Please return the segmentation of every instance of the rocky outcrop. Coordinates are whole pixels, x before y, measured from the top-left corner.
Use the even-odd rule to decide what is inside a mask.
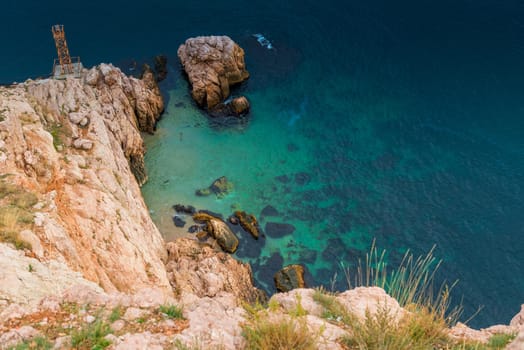
[[[167,268],[169,279],[174,289],[178,294],[185,293],[195,294],[199,297],[214,297],[224,292],[231,293],[241,300],[251,302],[264,300],[264,293],[253,286],[253,278],[251,268],[248,264],[237,261],[228,254],[216,251],[207,244],[200,243],[191,239],[180,239],[167,244],[168,256]]]
[[[523,304],[519,313],[512,319],[509,326],[515,329],[514,333],[517,335],[513,342],[506,348],[509,350],[515,350],[524,349],[524,304]]]
[[[274,280],[276,288],[279,292],[287,292],[297,288],[305,288],[304,273],[304,266],[294,264],[286,266],[274,275]]]
[[[216,217],[203,213],[199,212],[194,215],[193,218],[196,222],[202,222],[206,224],[204,231],[214,238],[223,251],[230,253],[233,253],[237,250],[239,242],[238,239],[224,221]]]
[[[230,86],[241,82],[247,79],[249,75],[244,62],[244,50],[237,45],[233,40],[226,36],[203,36],[189,39],[178,48],[178,56],[182,64],[192,86],[192,95],[197,104],[210,110],[223,101],[230,95]]]
[[[254,237],[252,238],[258,239],[260,235],[260,231],[258,223],[254,215],[250,214],[245,213],[247,212],[241,211],[235,211],[234,215],[243,229],[248,232]]]
[[[129,77],[111,65],[103,64],[84,72],[81,79],[28,81],[10,88],[0,88],[0,109],[2,113],[0,120],[0,174],[11,174],[1,181],[35,196],[37,204],[26,209],[30,218],[25,234],[32,242],[34,249],[26,252],[43,264],[30,263],[35,269],[38,265],[39,271],[31,275],[31,282],[39,279],[43,287],[47,278],[53,274],[52,266],[59,264],[67,276],[67,269],[78,272],[80,277],[98,284],[108,291],[132,291],[156,285],[167,293],[171,292],[164,265],[166,254],[162,237],[150,218],[138,185],[147,180],[143,158],[145,149],[139,130],[150,131],[164,106],[151,73],[146,72],[141,80]],[[0,294],[9,302],[16,299],[12,293],[18,282],[14,279],[0,279]],[[3,261],[0,271],[9,271],[10,261]],[[56,283],[58,292],[69,283],[65,279],[64,284]],[[50,290],[42,287],[42,292]]]

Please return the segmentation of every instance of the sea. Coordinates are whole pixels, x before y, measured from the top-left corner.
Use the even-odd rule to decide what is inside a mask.
[[[154,220],[167,240],[191,234],[173,225],[174,204],[191,205],[227,216],[239,209],[255,215],[265,236],[256,241],[239,231],[240,245],[235,257],[252,265],[257,286],[274,293],[273,274],[283,266],[296,263],[305,265],[308,285],[343,291],[348,287],[343,271],[353,271],[373,243],[386,251],[386,259],[393,268],[407,251],[423,256],[435,246],[434,257],[442,261],[436,280],[458,282],[452,292],[453,301],[464,306],[464,319],[481,310],[468,324],[477,327],[509,322],[524,300],[524,2],[515,0],[430,0],[259,1],[176,0],[70,1],[3,0],[0,15],[2,50],[0,57],[0,83],[7,83],[50,75],[56,53],[51,32],[52,24],[64,24],[71,56],[79,56],[86,67],[109,61],[129,74],[137,74],[141,64],[162,53],[168,57],[168,77],[160,84],[167,106],[154,136],[146,135],[148,181],[142,191]],[[251,112],[242,123],[224,123],[209,118],[191,99],[189,84],[177,58],[177,49],[187,38],[203,35],[228,35],[243,48],[250,79],[232,89],[233,96],[245,95],[251,103]],[[223,175],[235,186],[224,198],[195,196],[195,190],[206,187]]]

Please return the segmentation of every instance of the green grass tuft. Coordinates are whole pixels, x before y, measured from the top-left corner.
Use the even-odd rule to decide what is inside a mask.
[[[183,312],[182,308],[179,307],[175,305],[161,305],[158,310],[161,313],[172,319],[184,319]]]
[[[16,346],[9,348],[11,350],[48,350],[52,349],[53,345],[44,337],[35,337],[35,338],[28,340],[25,341],[16,345]]]
[[[110,329],[109,325],[102,320],[97,318],[93,323],[86,325],[80,329],[72,332],[71,337],[71,343],[74,348],[78,348],[96,350],[100,350],[104,349],[112,343],[104,337],[110,333]]]
[[[515,339],[516,335],[517,334],[495,334],[489,339],[488,346],[492,349],[504,349],[509,343]]]
[[[114,322],[118,320],[122,317],[124,310],[125,309],[121,306],[119,305],[112,309],[111,313],[108,318],[109,322],[113,323]]]

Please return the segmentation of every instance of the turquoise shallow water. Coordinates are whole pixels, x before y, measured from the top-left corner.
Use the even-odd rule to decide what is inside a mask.
[[[162,52],[168,55],[171,75],[161,84],[169,103],[156,135],[147,139],[150,181],[143,189],[153,217],[167,238],[177,234],[171,219],[174,203],[190,204],[227,215],[236,207],[258,215],[264,229],[267,222],[290,223],[296,228],[291,235],[257,241],[242,236],[238,257],[251,262],[260,285],[270,291],[272,274],[283,264],[301,262],[307,265],[311,284],[328,284],[335,273],[341,276],[340,262],[352,266],[376,237],[378,246],[389,250],[389,260],[394,264],[408,247],[420,255],[436,244],[436,255],[444,261],[439,279],[459,280],[455,299],[463,297],[467,315],[483,304],[485,308],[471,325],[479,326],[508,321],[524,301],[523,259],[524,115],[524,6],[521,1],[370,1],[256,1],[147,1],[93,1],[89,3],[25,1],[5,1],[0,22],[4,50],[0,62],[0,83],[49,73],[55,53],[49,26],[64,23],[72,55],[80,55],[85,66],[112,61],[128,73],[133,60],[142,61]],[[193,105],[175,51],[186,38],[204,34],[228,34],[244,48],[251,78],[233,93],[246,95],[253,105],[248,124],[237,128],[217,128]],[[223,199],[195,197],[194,192],[224,174],[236,186],[231,195]],[[276,48],[268,51],[256,42],[253,33],[263,33]],[[263,218],[259,215],[266,205],[272,205],[281,215]],[[346,288],[340,277],[335,287]]]

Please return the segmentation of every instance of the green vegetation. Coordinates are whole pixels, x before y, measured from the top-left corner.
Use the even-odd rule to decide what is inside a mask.
[[[123,307],[119,305],[112,309],[112,310],[108,318],[109,322],[113,323],[114,322],[118,320],[122,317],[124,310],[124,308]]]
[[[511,341],[515,339],[516,335],[517,334],[494,334],[490,339],[488,343],[488,347],[492,349],[504,349]]]
[[[61,124],[59,123],[50,123],[48,132],[49,131],[53,138],[53,143],[55,150],[60,151],[63,146],[65,134]]]
[[[48,350],[52,349],[53,345],[44,337],[37,337],[23,342],[22,342],[11,348],[8,349],[12,350]]]
[[[484,344],[468,342],[463,342],[450,347],[448,349],[457,350],[501,350],[505,348],[517,335],[511,334],[495,334],[490,338],[488,343]]]
[[[112,343],[104,337],[110,333],[110,326],[101,319],[96,319],[93,323],[85,325],[81,328],[72,332],[71,337],[71,343],[72,347],[78,349],[82,349],[99,350],[104,349]]]
[[[158,310],[161,313],[167,316],[168,318],[173,319],[180,319],[180,320],[184,319],[183,312],[182,308],[179,307],[175,305],[161,305]]]

